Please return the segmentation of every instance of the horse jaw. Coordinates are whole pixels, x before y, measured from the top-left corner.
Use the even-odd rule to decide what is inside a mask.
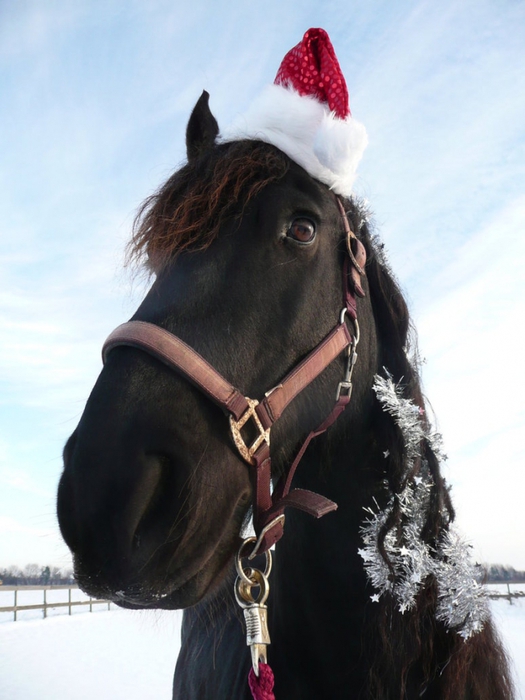
[[[180,608],[195,604],[220,583],[239,544],[239,536],[250,502],[251,488],[245,464],[224,444],[219,426],[222,420],[201,396],[175,375],[164,378],[174,387],[163,386],[171,397],[175,393],[191,415],[193,404],[204,403],[203,413],[218,429],[202,437],[202,424],[196,421],[188,438],[159,418],[147,418],[142,429],[135,428],[135,442],[116,436],[112,416],[126,400],[130,411],[145,415],[147,404],[130,387],[125,396],[119,389],[131,361],[137,373],[148,375],[149,358],[131,349],[126,359],[119,358],[119,370],[110,371],[110,379],[103,374],[95,386],[80,424],[63,451],[65,468],[59,487],[58,514],[63,537],[74,554],[75,574],[81,588],[91,595],[108,598],[125,607],[149,607]],[[210,490],[213,495],[213,503],[206,503],[199,495]],[[153,406],[169,417],[169,404]],[[156,446],[152,450],[142,447],[149,444]]]

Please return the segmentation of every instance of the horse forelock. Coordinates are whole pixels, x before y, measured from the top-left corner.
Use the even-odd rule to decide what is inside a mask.
[[[180,253],[186,251],[196,252],[205,250],[217,236],[222,226],[229,221],[242,215],[245,205],[267,185],[284,177],[290,165],[289,158],[273,146],[254,141],[238,141],[215,147],[200,157],[188,163],[170,177],[153,195],[146,199],[139,209],[134,222],[132,237],[128,245],[127,262],[144,264],[149,271],[157,274]]]

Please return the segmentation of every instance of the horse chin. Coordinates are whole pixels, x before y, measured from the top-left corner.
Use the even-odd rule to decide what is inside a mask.
[[[126,609],[159,609],[170,610],[183,609],[194,606],[206,599],[214,596],[216,592],[226,580],[232,568],[231,556],[227,556],[218,569],[207,565],[186,582],[171,591],[160,592],[142,589],[135,595],[119,591],[115,592],[111,598],[112,602]]]
[[[193,606],[215,593],[224,581],[232,567],[232,560],[242,541],[239,534],[246,514],[248,499],[243,496],[237,504],[231,519],[224,527],[218,539],[215,531],[207,539],[213,543],[196,558],[192,553],[190,547],[184,547],[184,553],[180,552],[181,546],[176,547],[176,552],[171,552],[164,545],[146,566],[135,563],[132,567],[129,563],[118,571],[118,575],[108,576],[109,566],[100,567],[96,573],[79,557],[74,557],[75,576],[80,588],[91,597],[106,599],[126,609],[180,609]],[[184,564],[191,561],[191,565]]]

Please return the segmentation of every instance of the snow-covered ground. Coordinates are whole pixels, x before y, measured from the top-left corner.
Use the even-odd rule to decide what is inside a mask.
[[[514,669],[514,675],[518,692],[517,697],[525,700],[525,597],[514,601],[511,606],[507,600],[501,600],[491,601],[491,606],[495,621],[508,653],[512,661]],[[511,587],[515,589],[519,587]]]
[[[180,612],[132,612],[114,609],[88,613],[85,608],[79,608],[73,618],[64,613],[44,620],[40,618],[13,622],[0,622],[0,699],[5,700],[130,700],[170,700],[172,678],[180,642]],[[525,700],[525,599],[510,604],[504,600],[493,601],[491,605],[502,636],[514,662],[517,685],[521,692],[521,698]]]
[[[169,700],[171,696],[172,677],[180,644],[180,627],[181,613],[133,612],[102,608],[96,612],[76,613],[73,618],[65,614],[45,619],[0,623],[0,699],[5,700],[150,700]]]

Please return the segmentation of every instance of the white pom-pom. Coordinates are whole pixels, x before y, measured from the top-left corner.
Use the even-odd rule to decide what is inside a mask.
[[[315,135],[313,146],[313,152],[321,165],[333,174],[333,181],[330,187],[339,194],[349,194],[352,190],[356,175],[357,168],[368,142],[368,138],[365,127],[352,117],[342,120],[335,117],[332,113],[327,113],[324,117]]]

